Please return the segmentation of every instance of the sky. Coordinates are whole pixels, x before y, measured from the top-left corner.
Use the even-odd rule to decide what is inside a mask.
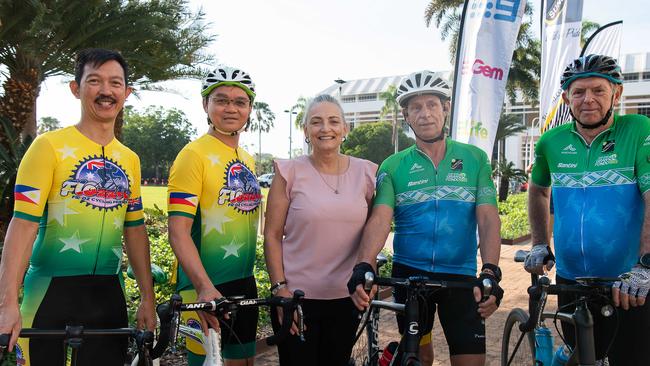
[[[287,157],[289,149],[289,114],[284,111],[292,107],[300,96],[310,97],[332,85],[335,79],[351,80],[405,74],[424,69],[436,71],[451,70],[448,43],[441,41],[440,33],[433,24],[427,29],[423,16],[428,0],[279,0],[206,1],[190,0],[190,8],[195,11],[201,8],[206,14],[206,32],[218,35],[207,51],[216,57],[216,64],[235,66],[248,72],[256,84],[257,100],[267,102],[276,116],[273,130],[262,134],[262,151],[278,157]],[[612,21],[624,20],[621,53],[650,52],[650,38],[646,36],[650,27],[646,0],[585,0],[583,18],[603,25]],[[181,80],[162,83],[170,92],[154,92],[142,91],[129,97],[126,103],[141,111],[150,106],[181,109],[201,135],[208,130],[201,104],[200,89],[201,82],[197,80]],[[67,88],[72,76],[49,78],[43,85],[37,103],[37,118],[49,116],[59,119],[65,127],[79,121],[80,111],[79,104]],[[252,153],[258,151],[258,136],[256,132],[243,134],[239,143]],[[293,148],[301,147],[303,137],[300,131],[293,129]],[[534,1],[534,29],[539,33],[539,1]]]

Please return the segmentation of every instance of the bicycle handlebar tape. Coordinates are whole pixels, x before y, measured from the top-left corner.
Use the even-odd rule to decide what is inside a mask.
[[[356,290],[357,285],[364,285],[366,272],[371,272],[374,276],[375,272],[373,268],[369,263],[365,262],[360,262],[354,266],[351,277],[347,284],[349,294],[353,294]]]
[[[267,345],[271,346],[276,345],[280,343],[287,337],[290,332],[291,327],[293,323],[293,314],[297,307],[305,296],[304,292],[302,290],[296,289],[293,294],[293,297],[290,299],[285,299],[281,302],[281,306],[283,309],[283,316],[281,328],[278,333],[268,337],[266,340]]]

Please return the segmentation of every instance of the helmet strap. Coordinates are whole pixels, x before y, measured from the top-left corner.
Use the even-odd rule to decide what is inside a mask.
[[[574,115],[573,111],[569,108],[569,111],[571,116],[582,128],[587,129],[595,129],[600,127],[606,125],[610,118],[613,112],[613,102],[614,96],[613,94],[610,103],[610,107],[609,109],[603,118],[597,123],[589,125],[585,124],[578,120],[578,118]]]
[[[250,118],[248,119],[246,124],[240,129],[236,131],[230,132],[224,131],[216,127],[212,122],[208,116],[208,121],[210,125],[211,128],[216,132],[222,135],[229,136],[235,136],[247,130],[250,124]]]

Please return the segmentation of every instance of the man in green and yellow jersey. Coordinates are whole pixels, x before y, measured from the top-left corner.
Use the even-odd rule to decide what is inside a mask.
[[[255,94],[254,84],[247,72],[223,65],[207,75],[202,86],[203,105],[210,127],[208,133],[185,146],[178,155],[171,169],[169,181],[169,222],[170,242],[179,261],[177,289],[185,301],[210,301],[223,296],[241,295],[247,298],[257,297],[256,283],[253,275],[259,208],[262,196],[254,171],[254,159],[245,151],[238,146],[240,133],[247,128]],[[223,356],[227,365],[252,365],[255,352],[255,342],[258,314],[256,310],[239,310],[234,324],[222,327]],[[184,314],[184,324],[207,331],[207,327],[220,328],[217,318],[203,312]],[[187,340],[189,365],[202,365],[205,353],[202,346],[195,341]]]
[[[149,245],[144,225],[140,188],[140,165],[138,156],[116,139],[113,133],[115,119],[130,92],[127,63],[119,53],[104,49],[89,49],[80,52],[76,61],[75,80],[70,83],[71,92],[81,103],[81,119],[76,125],[43,134],[34,140],[21,162],[15,187],[15,203],[14,214],[7,232],[0,270],[0,333],[11,333],[10,348],[14,345],[22,327],[63,330],[67,325],[81,325],[87,328],[118,328],[128,326],[128,320],[121,272],[122,238],[124,234],[127,253],[142,295],[137,317],[138,325],[153,330],[156,321],[149,256]],[[127,338],[85,339],[77,358],[77,365],[111,365],[124,364],[127,348]],[[18,365],[45,365],[62,364],[65,356],[60,340],[36,339],[20,339],[16,347]],[[27,272],[24,278],[24,293],[20,312],[18,306],[19,290],[28,264]]]

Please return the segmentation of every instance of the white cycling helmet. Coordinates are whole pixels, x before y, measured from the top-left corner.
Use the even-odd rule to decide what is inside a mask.
[[[206,75],[202,85],[201,95],[205,97],[209,95],[211,91],[217,87],[224,85],[236,86],[244,90],[250,98],[252,103],[256,95],[255,92],[255,85],[252,81],[249,74],[242,70],[227,66],[220,66]]]
[[[402,79],[397,89],[396,98],[401,107],[406,107],[406,103],[410,97],[418,95],[431,94],[448,99],[451,97],[451,89],[448,82],[443,78],[441,73],[424,70],[422,71],[415,72]]]

